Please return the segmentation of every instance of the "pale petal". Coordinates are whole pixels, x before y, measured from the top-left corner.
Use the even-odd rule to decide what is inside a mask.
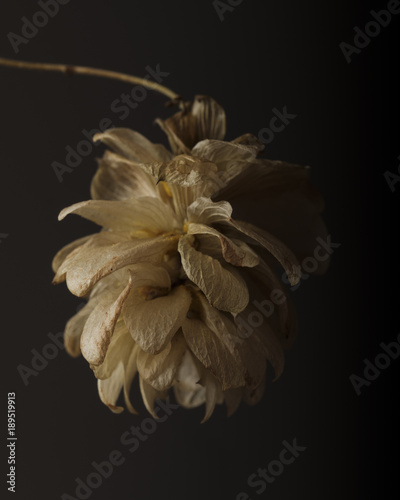
[[[214,140],[204,140],[195,145],[192,151],[193,155],[210,161],[218,166],[218,175],[223,184],[227,185],[229,181],[237,176],[251,165],[255,161],[257,150],[251,146],[246,146],[239,144]]]
[[[184,355],[180,366],[176,375],[177,382],[173,387],[177,402],[182,406],[186,408],[195,408],[206,402],[205,388],[198,383],[200,379],[202,370],[203,367],[195,362],[195,359],[190,351],[188,349]]]
[[[209,234],[214,236],[219,239],[224,259],[232,265],[242,267],[253,267],[258,265],[259,259],[255,253],[248,247],[244,244],[240,246],[237,245],[231,240],[215,229],[203,224],[189,223],[187,234]]]
[[[137,355],[139,351],[139,347],[135,344],[131,352],[125,367],[124,391],[124,395],[125,403],[128,409],[128,411],[134,414],[138,414],[136,410],[133,406],[130,400],[130,392],[133,380],[137,372]]]
[[[182,266],[188,277],[192,281],[202,290],[211,304],[219,309],[233,313],[237,313],[243,310],[246,306],[249,300],[249,296],[246,283],[237,271],[232,266],[228,269],[224,268],[217,260],[207,255],[202,254],[193,248],[191,241],[192,236],[182,236],[179,241],[178,248],[182,261]]]
[[[186,351],[187,346],[182,334],[176,334],[172,340],[160,353],[156,355],[139,350],[138,354],[137,363],[138,370],[141,376],[151,385],[156,389],[160,391],[170,388],[173,384],[177,371],[182,361],[183,356]]]
[[[56,273],[63,262],[70,253],[77,248],[81,246],[89,240],[93,235],[89,235],[78,239],[68,244],[58,251],[53,259],[52,264],[52,270]]]
[[[130,279],[128,284],[113,303],[101,302],[98,304],[90,315],[85,325],[81,339],[81,351],[86,360],[91,364],[96,366],[103,363],[113,334],[115,326],[125,302],[131,289],[132,281]]]
[[[208,327],[200,319],[186,319],[183,323],[182,328],[187,344],[193,353],[199,360],[222,384],[222,390],[226,390],[232,387],[236,387],[246,384],[240,369],[228,349]]]
[[[116,153],[132,161],[142,162],[167,161],[171,159],[171,154],[165,147],[160,144],[153,144],[141,134],[132,130],[123,128],[113,128],[102,133],[96,134],[93,138],[94,141],[101,141],[111,148]]]
[[[183,110],[164,121],[158,119],[157,122],[168,136],[173,151],[178,154],[183,152],[187,152],[198,142],[205,139],[223,139],[226,132],[226,122],[224,110],[216,101],[207,96],[203,96],[197,95],[193,102],[182,103]]]
[[[70,318],[65,327],[64,336],[64,341],[65,347],[67,351],[72,357],[76,357],[81,354],[80,345],[80,340],[83,330],[85,324],[88,318],[96,305],[96,301],[89,301],[85,306],[81,308],[77,314]]]
[[[71,253],[60,267],[53,281],[55,284],[63,281],[66,276],[68,289],[77,296],[83,296],[102,278],[123,267],[140,262],[159,262],[165,253],[176,245],[176,238],[160,236],[153,238],[131,240],[118,234],[107,232],[102,232],[93,237],[84,245]]]
[[[83,217],[96,223],[104,228],[133,234],[137,231],[146,231],[151,235],[155,235],[161,232],[168,232],[173,230],[176,224],[172,210],[157,198],[147,197],[143,197],[133,200],[117,201],[91,200],[77,203],[62,210],[59,215],[59,220],[63,220],[68,215],[72,213]]]
[[[154,409],[154,404],[157,399],[166,399],[168,395],[168,391],[159,391],[155,389],[149,384],[141,377],[139,377],[140,383],[140,389],[144,403],[146,408],[155,419],[159,419]]]
[[[123,410],[123,408],[119,406],[115,406],[117,401],[123,385],[124,375],[124,369],[123,364],[121,361],[112,374],[110,378],[103,380],[98,380],[98,390],[100,398],[103,403],[108,406],[111,411],[115,413],[121,413]]]
[[[178,286],[167,295],[155,298],[152,300],[147,300],[137,291],[133,291],[129,296],[124,307],[124,320],[133,338],[145,352],[156,354],[163,350],[181,326],[182,322],[186,316],[191,300],[190,292],[183,286]]]
[[[137,163],[128,160],[110,151],[106,151],[102,159],[98,160],[98,169],[91,183],[91,197],[96,200],[122,200],[131,199],[144,196],[157,196],[156,180],[140,168]]]
[[[188,221],[194,223],[200,223],[208,225],[220,222],[226,222],[231,218],[232,212],[232,207],[228,202],[224,201],[214,202],[209,198],[201,197],[195,201],[189,206],[187,211],[188,217]]]

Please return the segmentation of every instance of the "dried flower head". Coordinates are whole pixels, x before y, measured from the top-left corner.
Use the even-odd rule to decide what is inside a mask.
[[[71,243],[58,252],[53,261],[54,283],[66,282],[72,294],[87,299],[87,304],[67,322],[65,333],[66,350],[73,356],[84,355],[97,378],[100,398],[115,413],[124,410],[117,403],[122,390],[128,410],[135,413],[129,394],[134,377],[138,375],[143,402],[154,417],[154,400],[166,398],[172,388],[178,403],[188,408],[206,404],[204,421],[209,418],[217,403],[225,402],[231,415],[243,399],[252,405],[261,399],[270,363],[277,379],[283,371],[285,348],[291,343],[296,331],[296,320],[287,291],[276,273],[277,266],[283,268],[291,285],[297,284],[301,276],[299,260],[312,254],[315,237],[324,235],[325,228],[319,216],[322,206],[320,198],[309,185],[309,168],[258,158],[264,146],[250,133],[229,142],[224,141],[226,127],[224,110],[211,97],[197,96],[192,103],[175,99],[182,109],[166,120],[157,121],[168,137],[171,151],[159,144],[154,144],[137,132],[127,129],[111,129],[94,137],[109,148],[101,159],[91,185],[91,200],[77,203],[61,211],[59,220],[70,214],[77,214],[99,225],[102,230]],[[232,218],[233,206],[243,196],[263,202],[263,228]],[[95,74],[137,82],[135,78],[104,71],[58,65],[19,63],[0,59],[0,64],[38,69]],[[159,85],[157,89],[174,99],[175,94]],[[270,306],[259,321],[266,297]]]

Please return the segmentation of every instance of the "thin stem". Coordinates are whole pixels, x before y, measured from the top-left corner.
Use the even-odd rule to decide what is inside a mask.
[[[43,63],[36,63],[0,58],[0,66],[5,66],[14,67],[20,69],[24,69],[60,72],[69,75],[79,74],[119,80],[127,83],[140,85],[163,94],[172,99],[179,97],[176,93],[164,86],[152,81],[142,78],[122,73],[94,68],[79,66]]]

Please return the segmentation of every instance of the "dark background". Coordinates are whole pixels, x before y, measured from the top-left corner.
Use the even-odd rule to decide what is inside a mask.
[[[267,157],[313,166],[312,179],[327,200],[324,217],[334,242],[340,242],[327,275],[305,281],[293,295],[300,319],[299,337],[288,355],[284,375],[268,387],[261,403],[254,407],[243,406],[228,420],[223,407],[218,407],[208,423],[200,425],[204,409],[177,410],[132,454],[119,443],[121,434],[147,417],[136,386],[133,400],[141,411],[139,416],[111,414],[99,400],[93,375],[83,358],[73,360],[63,351],[25,386],[17,370],[18,365],[31,366],[31,349],[41,350],[48,341],[48,332],[58,333],[83,301],[72,296],[63,285],[52,287],[51,258],[62,245],[93,230],[91,223],[73,217],[59,224],[56,216],[63,207],[89,198],[89,182],[96,169],[95,158],[101,154],[100,146],[60,183],[51,167],[52,161],[64,162],[67,144],[74,148],[83,137],[81,130],[97,128],[102,118],[111,118],[114,125],[133,128],[158,143],[166,140],[152,120],[170,115],[163,96],[153,93],[123,122],[109,109],[112,102],[131,87],[121,83],[98,79],[0,69],[1,134],[0,139],[0,232],[9,236],[0,240],[1,304],[4,436],[6,432],[6,395],[10,390],[17,393],[17,499],[59,499],[64,492],[75,496],[75,477],[85,478],[92,470],[91,462],[105,460],[114,448],[124,452],[125,461],[89,498],[132,500],[176,499],[233,500],[243,490],[253,499],[323,499],[395,498],[398,493],[398,359],[357,396],[349,380],[350,374],[362,375],[364,357],[372,361],[381,350],[378,343],[394,341],[398,333],[398,206],[400,183],[393,194],[384,178],[384,171],[397,172],[399,151],[399,15],[348,64],[338,46],[342,41],[352,43],[355,25],[362,29],[371,18],[370,9],[386,8],[387,2],[263,0],[245,0],[220,21],[211,1],[71,1],[15,55],[6,34],[21,32],[21,16],[31,18],[38,9],[37,2],[2,0],[0,8],[0,55],[25,60],[89,65],[144,76],[148,65],[170,73],[163,83],[188,99],[199,93],[211,95],[225,107],[228,120],[228,139],[267,127],[274,107],[299,115],[267,148]],[[278,457],[283,440],[294,440],[307,448],[261,495],[247,485],[248,476]],[[7,453],[4,440],[2,490],[6,493]]]

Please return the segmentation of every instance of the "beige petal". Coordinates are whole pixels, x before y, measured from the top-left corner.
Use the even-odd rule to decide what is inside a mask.
[[[208,225],[211,225],[215,223],[228,221],[231,217],[232,213],[232,207],[228,202],[224,201],[214,202],[210,199],[205,197],[201,197],[195,201],[189,206],[187,211],[188,217],[188,221],[194,223],[200,223]]]
[[[53,259],[52,264],[52,270],[56,273],[63,262],[70,253],[77,248],[78,248],[88,241],[93,235],[89,235],[82,238],[80,238],[70,243],[59,250]]]
[[[127,232],[134,235],[136,231],[147,231],[151,236],[164,232],[173,231],[177,226],[172,209],[156,198],[148,197],[143,197],[134,200],[116,201],[92,200],[77,203],[62,210],[59,215],[59,220],[63,220],[67,215],[72,214],[79,215],[107,229],[111,229],[115,231]]]
[[[101,364],[104,360],[114,331],[115,326],[125,302],[131,289],[132,282],[130,278],[128,285],[123,290],[117,299],[111,305],[107,302],[100,302],[89,316],[84,328],[81,339],[81,351],[86,360],[91,364],[96,366]]]
[[[130,400],[130,392],[133,380],[137,372],[137,355],[139,351],[139,347],[135,344],[131,352],[125,367],[124,393],[125,403],[130,413],[137,414],[137,412],[133,406]]]
[[[166,150],[165,147],[160,144],[154,144],[152,143],[142,135],[132,130],[123,128],[113,128],[102,133],[96,134],[93,138],[94,141],[101,141],[111,148],[116,153],[132,161],[142,162],[146,163],[156,161],[167,161],[171,159],[171,153]]]
[[[182,103],[183,110],[164,121],[156,120],[168,136],[172,149],[176,154],[188,152],[198,142],[205,139],[223,139],[226,132],[226,122],[224,110],[219,104],[210,97],[197,95],[193,102]]]
[[[246,222],[232,220],[231,218],[230,223],[237,230],[250,237],[269,251],[280,263],[287,273],[289,281],[292,285],[297,284],[301,278],[301,268],[294,254],[280,241],[269,233],[254,226]]]
[[[216,405],[222,396],[221,384],[216,377],[209,373],[205,370],[202,379],[202,383],[205,387],[206,395],[206,409],[204,417],[201,423],[205,423],[211,416],[214,410]]]
[[[195,362],[195,359],[190,351],[186,350],[176,376],[177,381],[173,388],[178,403],[185,408],[195,408],[206,402],[205,388],[198,383],[200,379],[203,367]]]
[[[180,238],[178,248],[182,261],[182,266],[188,277],[192,281],[202,290],[211,304],[216,308],[233,313],[237,313],[243,310],[246,306],[249,300],[249,296],[246,283],[237,271],[232,266],[228,269],[224,268],[217,260],[207,255],[202,254],[193,248],[191,240],[192,236],[187,235]]]
[[[138,354],[137,363],[138,370],[142,378],[156,389],[160,391],[170,388],[173,384],[177,371],[182,361],[183,356],[186,351],[187,346],[182,334],[177,333],[172,340],[160,353],[156,355],[139,350]]]
[[[123,157],[109,151],[106,151],[102,159],[98,160],[98,169],[91,183],[91,197],[96,200],[125,200],[145,196],[157,196],[156,180],[140,168],[137,163],[127,160]]]
[[[102,278],[126,266],[141,262],[158,262],[167,251],[176,245],[176,238],[160,236],[153,238],[130,240],[118,234],[107,232],[102,232],[93,237],[84,245],[71,253],[60,267],[53,281],[55,283],[60,283],[66,276],[68,289],[77,296],[83,296]]]
[[[203,140],[194,147],[191,154],[212,162],[218,166],[218,175],[223,184],[227,185],[229,181],[237,176],[251,165],[255,161],[257,150],[251,146],[246,146],[239,144],[214,140]]]
[[[189,223],[187,234],[209,234],[214,236],[219,239],[224,259],[232,265],[242,267],[253,267],[258,265],[259,259],[255,253],[250,248],[245,245],[238,246],[231,240],[215,229],[203,224]]]
[[[222,384],[222,390],[226,390],[232,387],[238,387],[245,384],[243,376],[240,369],[228,349],[208,327],[200,319],[187,319],[183,322],[182,329],[187,343],[192,352],[199,360]]]
[[[114,413],[121,413],[123,410],[123,408],[119,406],[115,406],[117,401],[123,385],[124,375],[124,369],[123,364],[121,361],[114,371],[110,378],[103,380],[98,380],[98,390],[101,401]]]
[[[257,154],[261,152],[265,149],[265,145],[258,139],[258,137],[253,134],[249,133],[245,133],[232,141],[234,143],[252,147],[256,153]]]
[[[70,318],[65,327],[64,336],[64,342],[67,352],[73,357],[77,357],[81,354],[80,345],[80,340],[83,330],[85,324],[88,318],[96,305],[96,301],[89,301],[85,306],[81,308],[77,314]]]
[[[155,162],[147,164],[142,164],[142,168],[148,173],[152,175],[158,182],[163,181],[172,184],[177,184],[182,187],[189,187],[203,184],[207,184],[207,194],[211,194],[222,188],[223,184],[217,175],[217,166],[210,162],[204,161],[192,155],[179,155],[169,162]]]
[[[191,299],[190,292],[183,286],[178,286],[171,291],[168,295],[158,297],[151,300],[146,300],[142,294],[137,290],[132,291],[127,300],[124,307],[124,320],[133,338],[145,352],[156,354],[162,351],[171,340],[180,327],[186,315],[190,305]]]
[[[105,379],[109,378],[121,360],[123,362],[125,369],[128,363],[128,360],[131,354],[137,347],[135,343],[132,339],[122,319],[119,318],[116,324],[103,362],[99,365],[90,365],[97,379]]]
[[[154,409],[154,404],[157,399],[165,400],[168,395],[168,391],[159,391],[155,389],[149,384],[141,377],[139,377],[140,383],[140,389],[144,403],[146,408],[155,419],[159,419]]]

